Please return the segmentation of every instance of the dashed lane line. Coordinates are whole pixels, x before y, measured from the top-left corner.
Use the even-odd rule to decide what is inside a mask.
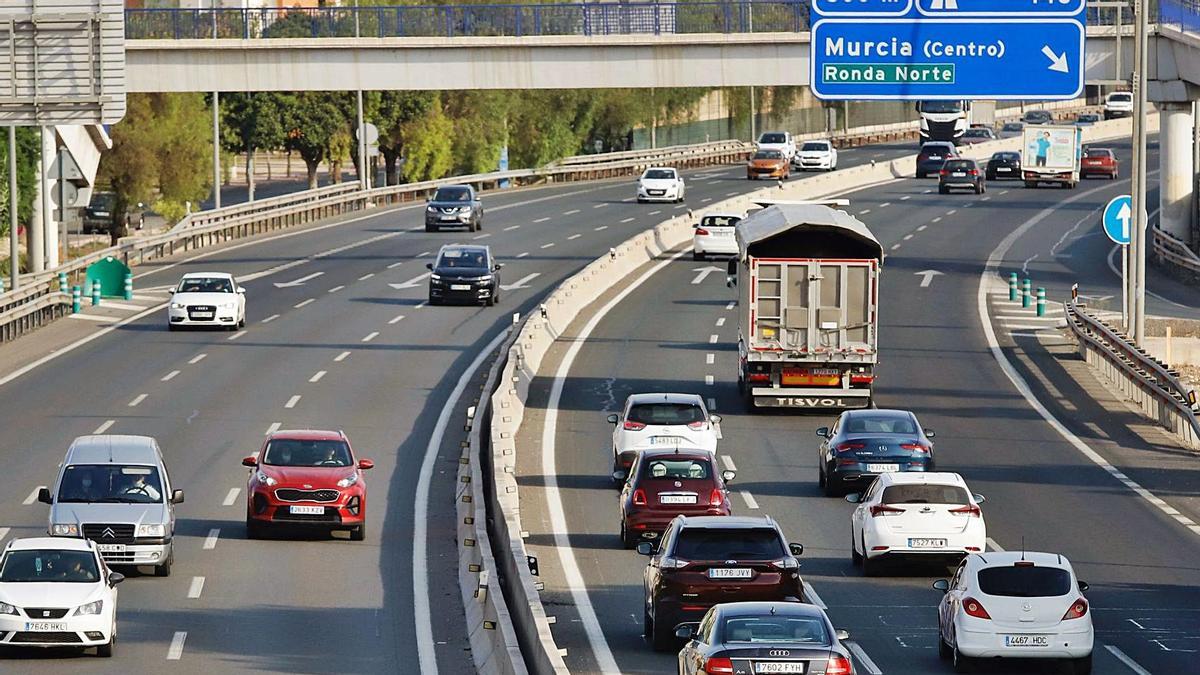
[[[871,209],[867,208],[860,211],[860,215],[866,215],[870,213],[871,213]]]
[[[721,460],[725,466],[726,470],[737,472],[737,468],[732,457],[727,454],[723,454],[719,456]]]
[[[719,339],[719,335],[715,334],[711,334],[709,339],[709,343],[711,344],[715,344],[717,343]]]
[[[182,656],[187,635],[187,631],[176,631],[169,646],[166,658],[168,660],[180,660]]]
[[[162,377],[159,381],[167,382],[173,379],[182,372],[179,370],[173,370]]]
[[[94,435],[98,435],[104,433],[115,424],[115,420],[107,420],[98,426],[93,432]]]
[[[957,213],[957,209],[950,209],[952,210],[947,211],[946,215],[949,216],[953,215]]]
[[[606,229],[609,227],[606,225],[602,225],[594,228],[593,229],[593,230],[598,232]]]
[[[289,399],[284,406],[285,409],[291,409],[295,408],[295,407],[302,397],[302,395],[292,395]]]
[[[328,372],[324,370],[320,370],[310,377],[309,383],[316,383],[320,381]]]
[[[900,243],[896,243],[891,246],[889,250],[893,251],[897,250],[901,248],[901,244]]]
[[[387,265],[386,269],[394,269],[402,265],[403,263],[402,261],[398,261],[391,264]]]
[[[562,212],[565,217],[566,216],[574,215],[580,213],[580,209],[573,209]]]
[[[315,298],[310,298],[294,305],[294,309],[299,309],[304,307],[311,303],[315,302]]]
[[[530,253],[528,252],[523,252],[514,257],[519,258],[524,258],[530,255]]]
[[[241,489],[236,487],[230,489],[227,494],[222,503],[223,506],[228,507],[234,505],[240,493]]]
[[[417,258],[421,258],[430,256],[433,253],[430,251],[425,251],[420,253],[415,257]]]
[[[418,309],[426,307],[428,305],[428,301],[423,301],[414,306],[414,308]]]
[[[333,360],[336,362],[341,362],[345,360],[351,353],[350,351],[343,351],[337,356]]]
[[[725,308],[727,310],[731,310],[735,308],[736,306],[736,301],[732,301],[728,302]]]
[[[22,504],[26,506],[32,505],[36,501],[40,491],[44,486],[36,486],[28,496],[23,500]]]
[[[911,240],[914,236],[915,235],[911,233],[906,235],[902,238],[905,241]]]
[[[330,294],[338,292],[344,289],[346,287],[343,285],[338,285],[328,289],[327,293],[331,293]]]
[[[205,582],[205,577],[201,576],[194,576],[191,582],[187,596],[190,599],[197,599],[201,596]]]
[[[520,228],[522,226],[520,225],[514,225],[503,228],[503,231],[512,231]]]
[[[491,237],[493,235],[490,233],[484,233],[476,236],[471,239],[476,240],[480,240]]]
[[[205,550],[214,550],[220,535],[220,528],[213,528],[209,530],[202,547]]]
[[[194,365],[198,363],[207,357],[207,353],[202,353],[195,356],[187,362],[190,365]]]
[[[921,225],[916,228],[918,232],[923,231],[929,226],[925,225]]]
[[[724,325],[726,321],[726,317],[721,317],[716,320],[715,325],[715,326],[720,327]]]
[[[397,315],[397,316],[388,321],[388,325],[393,325],[401,321],[405,318],[405,315]]]
[[[374,274],[376,273],[368,273],[361,276],[356,279],[360,282],[368,280],[376,275]]]
[[[648,213],[647,215],[652,216],[658,215],[661,214],[661,210],[656,210]]]
[[[373,341],[379,334],[378,330],[370,333],[361,339],[361,342],[365,343]]]
[[[567,237],[568,240],[574,240],[579,238],[583,235],[578,233],[574,234]]]
[[[280,429],[282,425],[281,422],[272,422],[267,429],[264,435],[270,435],[274,433]]]
[[[905,196],[901,196],[900,199],[902,201],[906,201],[910,199],[911,199],[911,195],[903,195]]]
[[[890,206],[892,202],[884,202],[880,204],[879,205],[880,208],[884,208]]]
[[[547,249],[555,246],[556,245],[553,241],[548,243],[544,244],[539,248],[543,249]]]
[[[142,403],[149,395],[144,393],[138,395],[127,404],[127,407],[135,407]]]
[[[707,404],[710,412],[716,411],[717,407],[716,399],[713,397],[707,397]]]
[[[623,219],[619,222],[622,223],[622,224],[632,222],[637,219],[634,217],[629,217],[624,219]]]
[[[602,208],[608,206],[608,203],[602,203],[604,202],[593,205],[592,208],[595,209]]]
[[[938,217],[934,217],[931,221],[932,223],[936,223],[941,221],[943,217],[939,216]]]
[[[238,339],[245,335],[247,331],[241,330],[243,331],[237,331],[225,339],[228,341],[233,341]]]
[[[748,508],[754,510],[760,509],[757,502],[750,492],[743,490],[739,491],[739,493]]]
[[[709,352],[706,356],[706,365],[710,365],[714,364],[715,360],[715,354]]]
[[[991,537],[987,537],[985,541],[990,550],[997,552],[1002,552],[1006,550],[1001,546],[993,539]]]
[[[713,386],[715,383],[715,379],[713,375],[709,374],[710,375],[705,375],[705,386]]]
[[[260,322],[264,324],[272,322],[277,319],[280,318],[280,314],[274,314],[261,320],[263,321]]]

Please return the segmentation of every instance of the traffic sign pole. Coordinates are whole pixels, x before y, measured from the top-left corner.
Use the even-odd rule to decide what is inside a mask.
[[[1122,323],[1123,329],[1128,333],[1130,329],[1129,318],[1129,286],[1128,282],[1129,252],[1129,245],[1121,245],[1121,267],[1122,289]]]
[[[1136,178],[1133,194],[1133,224],[1131,258],[1131,298],[1130,331],[1137,346],[1143,346],[1145,307],[1146,228],[1147,224],[1146,191],[1147,173],[1146,148],[1147,137],[1145,119],[1147,106],[1148,24],[1148,0],[1135,0],[1135,65],[1134,106],[1135,134],[1133,140],[1135,155],[1134,173]]]

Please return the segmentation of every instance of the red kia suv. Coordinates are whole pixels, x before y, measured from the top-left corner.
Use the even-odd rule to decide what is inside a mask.
[[[642,539],[656,539],[676,515],[701,516],[729,516],[731,511],[726,483],[735,477],[734,471],[717,472],[711,454],[706,450],[659,449],[642,451],[636,458],[625,481],[621,497],[621,519],[620,534],[624,548],[631,549]]]
[[[242,459],[242,464],[250,468],[247,489],[246,535],[252,539],[261,537],[266,529],[273,526],[299,526],[335,530],[349,529],[352,540],[363,541],[366,531],[366,487],[363,472],[375,466],[369,458],[356,460],[346,435],[339,431],[277,431],[268,437],[259,453]]]
[[[651,557],[644,573],[644,634],[657,650],[666,650],[676,643],[675,628],[678,623],[697,621],[713,606],[720,603],[749,601],[804,602],[803,585],[796,556],[802,555],[803,545],[788,543],[777,523],[769,517],[690,517],[680,515],[671,522],[656,549],[652,541],[637,544],[638,553]]]

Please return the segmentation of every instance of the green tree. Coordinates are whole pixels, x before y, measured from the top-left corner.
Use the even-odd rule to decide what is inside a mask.
[[[379,130],[379,149],[384,161],[386,185],[399,184],[398,161],[403,155],[406,126],[424,117],[434,106],[438,105],[439,98],[436,92],[424,91],[413,92],[403,91],[390,91],[381,93],[377,114],[374,118]]]
[[[255,188],[253,161],[254,152],[258,150],[273,150],[282,146],[285,139],[284,113],[293,103],[293,96],[272,92],[244,93],[238,92],[221,96],[220,101],[222,111],[221,140],[225,150],[236,153],[245,153],[249,198],[253,201]]]
[[[17,213],[19,223],[26,224],[30,223],[37,187],[37,164],[41,146],[37,128],[17,128],[17,164],[18,204]],[[7,235],[10,222],[9,210],[8,139],[7,129],[1,129],[0,134],[0,187],[4,196],[0,205],[0,235]]]
[[[425,115],[402,126],[401,132],[402,140],[405,150],[405,161],[402,172],[405,180],[412,182],[440,178],[448,175],[453,165],[451,134],[453,130],[453,123],[443,112],[440,104],[431,107]]]
[[[582,90],[546,90],[542,91],[523,92],[514,105],[509,117],[510,157],[516,167],[535,167],[577,153],[591,128],[597,107],[595,94]]]
[[[445,107],[447,115],[453,120],[452,153],[454,160],[453,173],[466,175],[495,171],[498,166],[501,151],[508,141],[507,119],[516,96],[515,92],[488,90],[459,92],[447,98]]]
[[[286,132],[285,147],[298,153],[306,165],[309,190],[318,188],[317,173],[320,163],[328,157],[334,137],[345,125],[345,117],[333,98],[336,94],[324,92],[301,92],[294,97],[293,102],[284,112]]]

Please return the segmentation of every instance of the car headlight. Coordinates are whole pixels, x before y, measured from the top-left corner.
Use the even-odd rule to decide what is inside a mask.
[[[51,526],[51,534],[55,536],[79,536],[79,529],[77,524],[65,523],[56,523]]]
[[[441,281],[442,277],[438,274],[434,273],[431,273],[430,278],[431,280],[436,281]]]
[[[256,478],[258,482],[264,485],[268,486],[272,486],[277,484],[279,482],[275,479],[267,475],[261,471],[256,472]]]
[[[358,481],[359,477],[357,472],[338,481],[337,484],[338,487],[349,487],[355,485]]]
[[[427,206],[427,207],[426,211],[430,213],[435,213],[437,210],[437,208],[433,206]]]
[[[459,212],[463,214],[470,214],[472,211],[472,207],[470,206],[459,207]]]
[[[165,537],[165,524],[144,524],[138,526],[136,536],[141,537]]]
[[[74,613],[75,616],[96,615],[100,614],[103,606],[103,600],[98,600],[79,606]]]
[[[16,607],[10,604],[4,602],[0,602],[0,615],[4,614],[20,616]]]
[[[185,309],[186,307],[187,306],[183,303],[177,302],[172,302],[170,306],[173,309]]]

